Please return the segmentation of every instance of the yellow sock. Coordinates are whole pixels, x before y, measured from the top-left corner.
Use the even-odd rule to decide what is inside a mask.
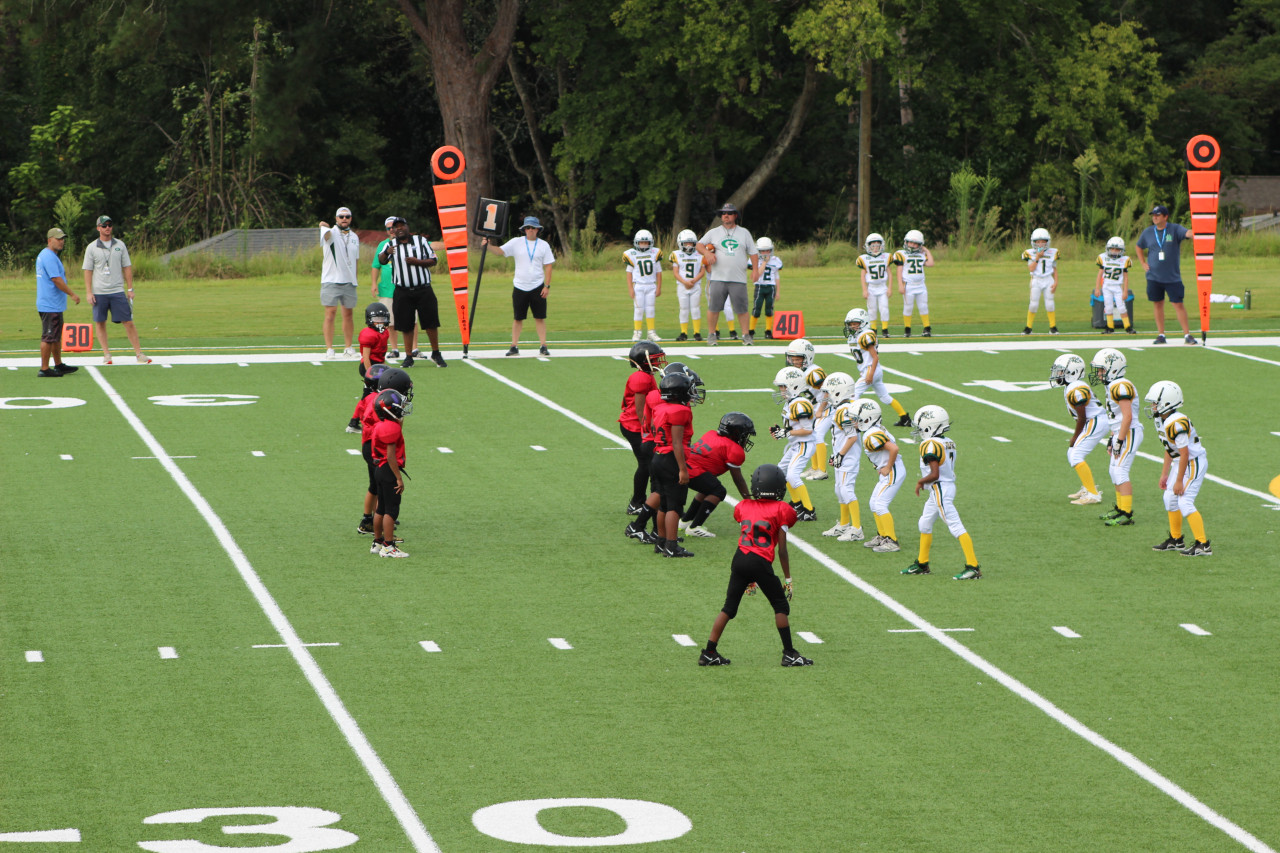
[[[647,318],[646,321],[648,329],[651,332],[655,330],[655,318]]]
[[[766,331],[771,333],[773,329],[773,316],[769,314],[766,318]]]
[[[1122,316],[1123,328],[1127,329],[1131,327],[1131,322],[1127,313]]]
[[[756,329],[759,317],[752,315],[749,321],[749,331],[753,333]]]
[[[794,488],[788,483],[787,486],[788,496],[791,503],[795,503],[797,501],[796,492]]]
[[[643,322],[637,319],[634,323],[634,330],[638,332],[642,330]]]
[[[1168,512],[1170,532],[1170,536],[1176,540],[1182,537],[1183,518],[1180,511],[1176,510]]]
[[[1133,499],[1132,495],[1126,495],[1116,494],[1116,507],[1125,513],[1132,514]]]
[[[827,447],[825,443],[818,443],[812,460],[813,466],[818,470],[825,472],[827,471]]]
[[[1074,467],[1086,491],[1092,494],[1097,494],[1098,492],[1091,470],[1086,461],[1082,461]]]
[[[733,319],[726,318],[728,331],[732,333],[735,327]]]
[[[1035,312],[1028,311],[1026,324],[1027,328],[1032,328],[1033,326],[1035,316]]]
[[[920,316],[923,328],[929,328],[931,324],[928,314],[921,314]]]
[[[700,333],[700,318],[693,318],[692,322],[693,328],[695,335]]]
[[[967,532],[960,536],[958,540],[962,548],[966,561],[966,565],[975,566],[978,564],[971,537]]]
[[[1049,324],[1051,328],[1056,326],[1056,312],[1052,311],[1048,311],[1047,314]]]
[[[910,315],[904,315],[903,320],[904,331],[909,332],[911,327]]]
[[[881,321],[882,329],[885,333],[889,331],[889,323],[886,319]]]
[[[1108,316],[1106,321],[1107,323],[1107,328],[1111,330],[1115,330],[1114,319],[1110,316]]]
[[[840,506],[840,520],[839,524],[842,526],[848,526],[851,522],[849,509],[848,505],[842,503]]]
[[[860,506],[858,501],[855,500],[848,503],[847,505],[851,522],[855,528],[861,528],[862,524],[860,518]]]
[[[896,414],[897,414],[901,417],[907,414],[905,409],[895,398],[892,399],[890,404]]]
[[[1188,523],[1196,540],[1200,542],[1207,542],[1202,515],[1197,511],[1186,517]]]
[[[882,516],[878,516],[880,526],[882,530],[882,535],[886,536],[891,539],[896,539],[893,517],[890,513],[884,513]]]
[[[875,524],[877,535],[883,536],[884,534],[882,522],[882,517],[878,515],[873,515],[873,520]]]
[[[931,546],[932,538],[932,534],[925,534],[921,533],[920,538],[919,549],[917,562],[923,564],[928,562]]]
[[[688,333],[688,323],[680,323],[681,333],[687,335]]]
[[[813,510],[814,508],[806,486],[807,485],[801,484],[795,491],[797,498],[807,510]]]

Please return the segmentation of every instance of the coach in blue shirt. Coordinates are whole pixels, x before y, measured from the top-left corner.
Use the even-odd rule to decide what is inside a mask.
[[[1195,346],[1196,341],[1189,329],[1187,312],[1184,303],[1184,287],[1180,273],[1180,243],[1191,235],[1190,231],[1181,225],[1168,223],[1168,207],[1156,204],[1150,212],[1153,225],[1145,229],[1136,243],[1136,254],[1147,275],[1147,299],[1153,303],[1154,319],[1158,334],[1153,344],[1166,344],[1165,330],[1164,301],[1166,295],[1173,305],[1184,334],[1184,343]]]
[[[62,229],[56,227],[47,231],[47,247],[39,253],[36,263],[37,291],[37,309],[42,323],[41,348],[41,368],[37,376],[48,378],[55,378],[76,371],[78,367],[62,364],[63,315],[68,295],[79,305],[81,299],[72,292],[66,282],[65,270],[59,255],[65,246],[66,236]],[[54,363],[52,368],[49,364],[51,357]]]

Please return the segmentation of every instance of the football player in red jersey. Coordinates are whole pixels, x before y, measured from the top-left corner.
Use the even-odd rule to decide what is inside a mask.
[[[680,546],[678,539],[678,523],[683,512],[690,479],[687,461],[692,432],[692,415],[690,403],[695,383],[688,373],[681,371],[668,371],[658,385],[662,402],[653,412],[652,429],[655,445],[651,471],[655,489],[660,498],[657,550],[667,557],[693,557],[693,553]]]
[[[745,460],[745,453],[753,447],[754,425],[750,418],[742,412],[730,412],[723,416],[717,428],[706,433],[691,446],[688,461],[691,489],[695,491],[695,496],[680,521],[679,528],[691,536],[714,538],[715,534],[705,528],[705,523],[718,504],[727,496],[727,490],[718,478],[726,472],[730,473],[743,500],[749,499],[749,491],[740,469]]]
[[[362,455],[366,463],[368,472],[368,487],[364,497],[363,514],[362,519],[357,528],[359,534],[374,534],[373,512],[376,507],[377,489],[374,475],[376,468],[372,461],[371,442],[371,431],[377,420],[372,409],[372,403],[378,392],[378,382],[383,371],[388,368],[384,365],[376,365],[364,375],[365,393],[356,407],[353,422],[360,424],[362,440]]]
[[[742,597],[750,586],[757,585],[764,593],[775,611],[775,622],[784,649],[781,665],[785,667],[812,665],[813,661],[800,655],[793,647],[788,617],[793,588],[786,542],[786,531],[797,523],[797,513],[790,504],[782,500],[787,486],[786,476],[777,465],[758,466],[751,478],[752,498],[738,503],[733,515],[742,527],[734,557],[724,606],[714,622],[706,648],[700,652],[699,666],[729,665],[731,661],[718,653],[717,644],[727,624],[736,614]],[[775,547],[785,578],[785,583],[779,580],[773,569]]]
[[[371,405],[379,422],[373,428],[371,438],[371,450],[376,469],[375,474],[378,496],[378,502],[374,517],[375,539],[370,552],[385,557],[401,558],[409,556],[395,545],[395,521],[398,516],[404,483],[401,473],[407,456],[401,425],[405,414],[405,397],[395,389],[386,389],[379,393]]]
[[[368,389],[367,374],[374,364],[385,364],[388,336],[387,326],[390,322],[390,315],[385,305],[375,302],[365,308],[366,328],[361,330],[359,337],[361,360],[358,364],[358,371],[361,378],[365,383],[366,393]],[[347,427],[346,432],[353,434],[361,431],[359,403]]]
[[[643,422],[646,408],[646,398],[649,393],[657,391],[656,375],[666,366],[665,353],[659,345],[650,341],[641,341],[632,346],[628,359],[635,371],[628,377],[624,389],[619,420],[621,434],[630,445],[637,462],[637,467],[633,477],[633,494],[626,510],[628,515],[639,515],[648,493],[649,469],[653,450],[652,441]]]

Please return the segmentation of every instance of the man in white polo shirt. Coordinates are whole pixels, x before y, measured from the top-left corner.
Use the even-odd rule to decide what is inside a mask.
[[[512,298],[514,318],[512,328],[511,346],[505,355],[510,356],[518,355],[518,348],[523,322],[531,310],[540,342],[539,355],[548,355],[546,331],[547,301],[554,258],[550,245],[538,236],[542,228],[539,218],[526,216],[521,227],[524,236],[514,238],[500,247],[489,244],[488,237],[483,238],[482,242],[498,255],[514,258],[515,264]]]
[[[148,364],[152,361],[142,353],[138,334],[132,316],[132,305],[135,295],[131,260],[125,243],[113,237],[113,221],[109,215],[98,216],[96,224],[99,238],[87,245],[82,265],[87,301],[93,308],[93,319],[103,354],[103,364],[113,364],[109,348],[106,321],[109,312],[113,323],[122,324],[134,351],[138,364]]]
[[[354,324],[353,311],[358,302],[357,283],[360,245],[358,236],[352,228],[352,212],[345,206],[336,210],[336,225],[331,227],[324,220],[319,223],[321,244],[323,253],[321,300],[325,312],[322,330],[326,348],[326,358],[335,359],[333,342],[335,318],[338,308],[342,309],[345,346],[343,357],[354,358],[359,356],[353,347]]]
[[[725,203],[719,210],[721,225],[709,230],[698,243],[697,249],[703,256],[704,268],[708,269],[708,345],[717,346],[719,338],[717,327],[720,314],[737,315],[739,327],[743,330],[742,343],[748,346],[753,345],[753,335],[747,326],[747,268],[758,268],[759,256],[755,242],[750,232],[738,224],[740,213],[733,203]]]

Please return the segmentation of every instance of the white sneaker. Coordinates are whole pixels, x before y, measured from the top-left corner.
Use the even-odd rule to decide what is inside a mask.
[[[324,358],[327,360],[334,360],[336,357],[335,352],[333,348],[327,348]]]
[[[152,359],[144,355],[139,355],[135,358],[138,364],[152,364]]]
[[[692,523],[691,521],[679,520],[678,523],[678,530],[683,531],[687,531]]]
[[[685,532],[689,535],[702,538],[716,538],[716,534],[702,526],[689,526]]]
[[[846,542],[861,541],[865,538],[862,528],[850,527],[836,539],[837,541]]]
[[[358,357],[358,355],[354,348],[350,347],[346,347],[343,352],[343,358],[353,358]]]
[[[1068,495],[1069,499],[1073,500],[1084,497],[1087,493],[1087,490],[1082,486],[1078,491],[1072,494]]]
[[[833,537],[839,537],[849,529],[851,525],[847,525],[838,523],[836,525],[823,532],[822,536]]]
[[[647,336],[649,340],[656,343],[662,341],[661,337],[657,334],[655,330],[649,330]]]
[[[394,545],[385,545],[381,552],[381,556],[385,558],[407,558],[409,555]]]
[[[812,474],[808,479],[815,480],[823,480],[828,479],[828,472],[818,469],[812,469]]]
[[[880,535],[876,535],[871,539],[864,542],[864,547],[870,548],[874,548],[880,544],[884,539],[884,537]]]
[[[635,330],[631,339],[633,342],[637,342],[641,340],[642,334],[640,330]]]
[[[1101,498],[1100,493],[1092,493],[1086,492],[1083,496],[1070,502],[1073,504],[1078,505],[1084,505],[1097,504],[1101,503]]]
[[[114,362],[111,356],[104,356],[102,360],[103,365],[110,365]]]
[[[376,542],[372,542],[370,549],[370,554],[375,555],[381,555],[384,546],[380,543]]]
[[[894,540],[887,537],[881,537],[882,541],[872,549],[874,552],[881,553],[898,552],[900,549],[899,544]]]
[[[802,479],[808,480],[813,479],[813,475],[817,473],[817,469],[812,468],[805,471],[800,475]]]

